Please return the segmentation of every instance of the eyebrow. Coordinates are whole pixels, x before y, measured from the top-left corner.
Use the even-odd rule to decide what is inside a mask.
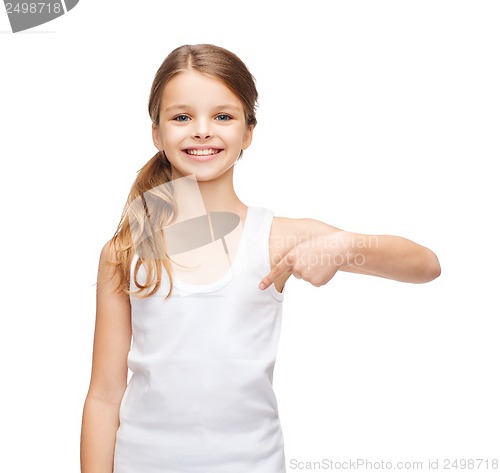
[[[188,109],[192,108],[188,105],[179,104],[175,104],[173,105],[168,107],[164,110],[167,112],[177,109]],[[237,106],[232,104],[223,104],[215,107],[213,108],[218,110],[223,109],[231,109],[239,111],[241,109]]]
[[[166,108],[165,111],[168,111],[166,112],[176,109],[183,109],[190,108],[186,105],[173,105],[171,106]]]

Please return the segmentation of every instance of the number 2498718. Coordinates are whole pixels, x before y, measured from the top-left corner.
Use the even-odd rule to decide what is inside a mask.
[[[62,7],[61,3],[24,3],[19,2],[15,3],[5,3],[6,13],[19,13],[30,14],[53,13],[62,13]]]

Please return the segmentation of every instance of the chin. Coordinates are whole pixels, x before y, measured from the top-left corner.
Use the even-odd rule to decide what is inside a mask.
[[[223,173],[206,173],[193,172],[193,174],[198,182],[206,182],[214,180],[220,177]]]
[[[209,169],[201,170],[195,166],[190,169],[182,169],[176,168],[175,175],[178,177],[195,176],[196,180],[200,182],[204,182],[214,180],[220,177],[227,172],[231,170],[233,166],[232,165],[225,169]]]

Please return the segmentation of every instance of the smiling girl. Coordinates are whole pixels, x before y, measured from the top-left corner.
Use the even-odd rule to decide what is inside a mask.
[[[415,283],[429,282],[441,274],[438,259],[431,250],[402,237],[386,235],[364,235],[343,230],[314,219],[277,217],[270,209],[246,205],[238,198],[233,185],[234,165],[250,145],[256,124],[255,109],[258,96],[253,77],[238,57],[223,48],[205,44],[181,46],[170,53],[159,68],[153,82],[149,102],[153,142],[159,152],[140,169],[115,234],[102,248],[98,270],[95,331],[91,380],[83,411],[81,445],[81,473],[197,473],[285,473],[284,441],[272,383],[286,282],[291,275],[317,286],[325,285],[339,270]],[[133,373],[127,385],[128,369]]]

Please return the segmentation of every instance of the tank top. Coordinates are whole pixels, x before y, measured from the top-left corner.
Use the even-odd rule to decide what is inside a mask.
[[[280,293],[272,283],[265,291],[258,288],[259,281],[270,272],[269,237],[274,213],[268,208],[248,206],[239,244],[229,270],[215,282],[203,285],[190,285],[173,277],[172,294],[165,300],[171,284],[164,268],[160,290],[155,295],[145,298],[130,296],[132,315],[132,346],[128,354],[128,366],[132,374],[121,401],[114,456],[114,473],[285,473],[284,442],[273,384],[273,373],[280,334],[284,290]],[[137,280],[146,275],[142,265]],[[131,276],[131,290],[138,289]],[[131,268],[135,266],[137,255],[133,256]]]

